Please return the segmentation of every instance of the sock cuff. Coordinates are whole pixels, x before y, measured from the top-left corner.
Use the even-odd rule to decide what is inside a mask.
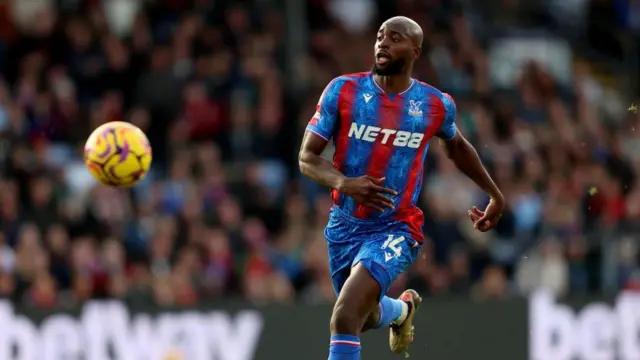
[[[332,335],[330,341],[330,345],[341,345],[354,346],[359,347],[360,345],[360,338],[354,335],[349,335],[335,334],[337,335]]]

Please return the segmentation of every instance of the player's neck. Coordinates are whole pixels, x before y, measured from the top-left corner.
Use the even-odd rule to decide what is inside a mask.
[[[407,90],[412,84],[412,80],[410,76],[406,74],[389,76],[385,76],[374,74],[374,80],[381,89],[387,93],[398,94],[403,92]]]

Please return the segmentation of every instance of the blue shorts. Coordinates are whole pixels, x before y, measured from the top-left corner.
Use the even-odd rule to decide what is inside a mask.
[[[328,224],[325,230],[325,236],[327,241],[330,271],[333,283],[334,291],[339,294],[353,266],[360,263],[365,267],[379,284],[381,289],[380,298],[387,294],[389,288],[398,276],[409,268],[418,256],[421,244],[412,238],[406,224],[396,221],[388,221],[384,222],[358,219],[344,213],[338,208],[333,207],[331,211]]]

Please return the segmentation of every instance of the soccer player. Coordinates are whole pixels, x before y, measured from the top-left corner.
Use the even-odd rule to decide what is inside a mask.
[[[416,205],[422,185],[424,164],[429,142],[435,136],[439,137],[450,158],[457,167],[489,195],[491,200],[484,212],[475,207],[468,213],[476,229],[486,232],[496,226],[503,208],[503,196],[486,171],[473,147],[460,133],[455,124],[456,110],[453,98],[431,86],[411,78],[414,63],[421,53],[423,34],[419,25],[407,17],[394,17],[383,23],[378,32],[374,50],[373,71],[341,76],[331,81],[322,94],[315,114],[308,124],[299,155],[300,170],[306,176],[332,189],[333,204],[325,231],[334,288],[338,297],[330,322],[331,335],[329,360],[360,360],[360,333],[368,329],[390,326],[390,347],[392,352],[408,355],[408,348],[413,339],[413,319],[422,300],[415,290],[405,290],[397,300],[385,296],[393,281],[412,264],[417,257],[423,240],[423,213]],[[334,142],[335,152],[333,163],[320,156],[330,139]]]

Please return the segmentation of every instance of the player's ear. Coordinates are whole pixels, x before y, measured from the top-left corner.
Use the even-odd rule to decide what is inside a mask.
[[[415,46],[413,52],[414,60],[418,59],[421,55],[422,51],[422,48],[417,46]]]

